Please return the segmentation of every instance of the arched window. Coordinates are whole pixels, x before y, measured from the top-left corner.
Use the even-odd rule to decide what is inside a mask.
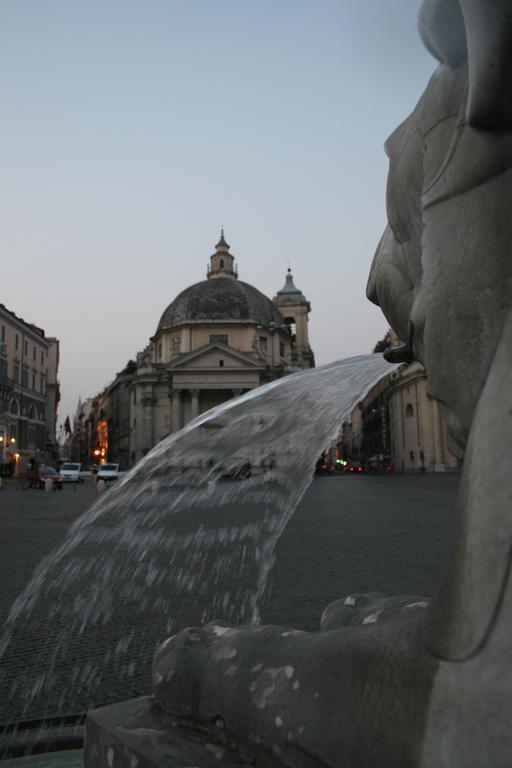
[[[36,418],[36,412],[34,406],[30,406],[28,413],[28,418],[31,420],[35,420]]]
[[[10,404],[9,412],[14,415],[18,415],[20,413],[19,404],[17,400],[12,400]]]
[[[412,418],[414,415],[414,411],[413,406],[409,403],[406,408],[405,414],[406,418]]]
[[[224,260],[222,258],[220,261],[220,269],[223,270],[224,270],[225,266],[224,264]]]
[[[285,322],[289,332],[293,342],[294,340],[295,342],[296,334],[296,322],[294,317],[290,316],[289,317],[285,317]]]

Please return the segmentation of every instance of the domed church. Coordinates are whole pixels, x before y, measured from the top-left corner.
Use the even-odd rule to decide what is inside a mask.
[[[178,295],[164,311],[148,347],[138,355],[137,366],[128,383],[130,410],[130,464],[138,460],[169,433],[178,430],[199,414],[229,399],[288,373],[314,366],[314,356],[309,343],[308,330],[309,302],[296,286],[289,268],[284,286],[272,300],[251,285],[238,279],[238,269],[222,230],[221,236],[209,261],[206,279],[187,288]]]

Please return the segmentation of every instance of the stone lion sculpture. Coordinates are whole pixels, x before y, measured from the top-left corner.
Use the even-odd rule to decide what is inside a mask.
[[[465,458],[452,544],[440,591],[429,606],[423,598],[384,598],[378,595],[352,596],[330,606],[322,616],[322,632],[308,633],[275,626],[235,629],[213,625],[183,631],[160,646],[154,661],[154,695],[164,716],[185,718],[209,730],[221,729],[247,745],[264,745],[268,758],[261,765],[318,766],[357,768],[504,768],[512,765],[512,603],[510,571],[512,544],[512,302],[512,0],[425,0],[420,11],[421,39],[440,63],[413,113],[397,128],[386,144],[390,165],[387,195],[388,225],[377,250],[368,283],[368,297],[378,305],[405,344],[391,356],[419,359],[427,368],[431,393],[444,410],[454,451]]]

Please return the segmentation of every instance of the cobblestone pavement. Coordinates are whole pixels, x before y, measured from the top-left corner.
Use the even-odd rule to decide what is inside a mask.
[[[375,475],[316,478],[278,544],[276,563],[272,573],[262,611],[263,621],[316,630],[323,608],[331,601],[354,592],[379,591],[391,594],[431,595],[435,589],[448,538],[451,515],[459,479],[458,475],[416,476],[379,476]],[[60,696],[50,701],[35,698],[32,710],[22,710],[13,690],[13,681],[22,680],[25,671],[36,656],[43,660],[52,653],[47,638],[55,635],[55,619],[49,616],[44,601],[40,601],[29,626],[25,626],[0,660],[0,723],[50,715],[78,713],[89,707],[148,693],[151,660],[156,642],[166,636],[164,617],[153,610],[132,613],[115,612],[108,623],[90,628],[68,649],[60,667],[60,673],[77,680],[71,695],[63,683]],[[49,493],[33,490],[0,490],[0,584],[0,620],[4,623],[14,600],[27,584],[34,569],[42,558],[62,542],[69,527],[95,499],[94,487],[86,485]],[[122,642],[128,631],[132,633],[139,653],[133,671],[126,675],[126,666],[104,675],[95,687],[83,684],[79,676],[88,659],[105,659],[112,648]]]

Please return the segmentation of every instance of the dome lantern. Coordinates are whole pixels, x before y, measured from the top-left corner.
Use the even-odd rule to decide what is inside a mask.
[[[225,240],[223,227],[219,242],[215,245],[216,252],[210,258],[210,266],[207,272],[208,279],[222,277],[237,278],[238,274],[234,262],[234,257],[229,251],[230,246]]]

